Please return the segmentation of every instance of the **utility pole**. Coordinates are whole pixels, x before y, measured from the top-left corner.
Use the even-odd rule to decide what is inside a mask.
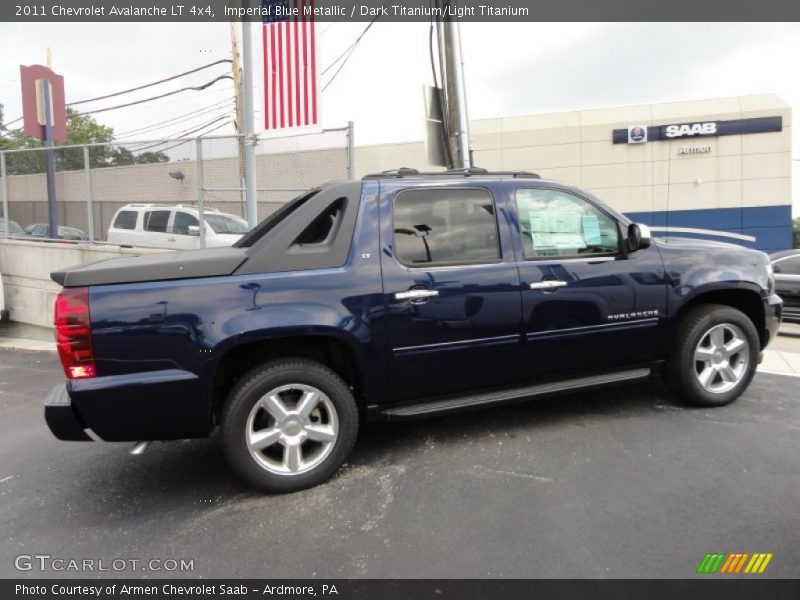
[[[467,110],[460,37],[459,24],[455,18],[441,16],[437,22],[442,71],[442,83],[447,113],[444,117],[447,124],[446,130],[449,134],[447,140],[452,158],[452,168],[465,169],[472,167],[470,146],[469,123]],[[443,8],[448,5],[452,6],[454,2],[447,0],[438,0],[438,5]]]
[[[250,227],[257,225],[258,221],[256,182],[256,170],[255,147],[257,140],[254,134],[253,65],[251,34],[251,24],[245,20],[242,24],[242,52],[243,56],[242,83],[243,90],[242,99],[244,146],[244,153],[245,157],[244,168],[246,218]]]
[[[232,62],[232,72],[234,91],[235,121],[236,133],[241,135],[243,131],[243,120],[242,101],[241,97],[242,91],[242,73],[240,59],[239,39],[236,22],[232,21],[229,24],[231,42]],[[239,137],[237,140],[240,187],[245,188],[244,162],[245,160],[245,146],[243,137]],[[242,215],[246,217],[246,195],[243,191],[241,194],[241,203]]]

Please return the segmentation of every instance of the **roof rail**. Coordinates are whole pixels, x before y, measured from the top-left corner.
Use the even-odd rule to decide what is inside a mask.
[[[170,209],[181,208],[191,210],[199,210],[199,206],[188,204],[176,204],[154,203],[128,203],[121,207],[121,209],[128,208],[149,208]],[[205,206],[204,208],[204,212],[214,213],[218,213],[222,212],[221,209]]]
[[[539,175],[535,173],[526,171],[490,171],[484,168],[476,167],[471,167],[463,169],[452,169],[444,171],[426,172],[421,172],[416,169],[406,167],[402,167],[397,169],[384,171],[365,175],[362,179],[371,179],[391,177],[400,178],[411,176],[423,176],[427,177],[442,176],[461,176],[468,177],[476,175],[501,176],[509,176],[517,178],[531,178],[540,179]]]
[[[421,173],[417,169],[406,167],[401,167],[397,169],[387,170],[380,172],[366,175],[365,178],[370,177],[391,176],[395,176],[399,178],[404,176],[413,175],[417,175]]]

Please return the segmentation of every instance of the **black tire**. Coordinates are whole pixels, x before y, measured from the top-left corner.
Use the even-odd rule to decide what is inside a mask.
[[[665,368],[665,381],[672,391],[690,404],[703,407],[714,407],[727,405],[735,400],[747,389],[755,373],[760,349],[758,334],[752,321],[742,312],[729,306],[713,304],[704,304],[690,308],[679,324],[672,350]],[[729,335],[737,330],[743,334],[746,348],[742,347],[742,352],[727,359],[731,365],[741,366],[740,376],[733,382],[724,380],[721,373],[716,374],[708,386],[719,385],[720,391],[711,391],[701,383],[699,376],[705,369],[708,364],[696,360],[695,352],[700,344],[711,344],[709,334],[712,329],[721,330]],[[742,354],[747,351],[747,362],[745,366]],[[715,357],[714,360],[726,361],[725,357]],[[729,389],[724,389],[727,382]]]
[[[350,455],[358,433],[359,419],[358,409],[349,387],[338,375],[323,365],[306,359],[283,359],[265,363],[248,372],[230,391],[222,413],[222,442],[225,455],[233,470],[252,486],[270,492],[287,493],[315,486],[329,479]],[[334,441],[328,444],[327,450],[317,452],[318,463],[308,470],[294,473],[276,473],[278,457],[266,453],[280,454],[285,467],[288,448],[284,440],[258,451],[259,457],[253,455],[248,446],[248,436],[262,433],[258,431],[251,433],[251,413],[253,421],[260,419],[268,424],[262,431],[279,431],[281,436],[286,435],[285,427],[293,427],[288,432],[294,434],[299,428],[305,433],[299,416],[287,425],[291,418],[287,417],[280,424],[266,407],[254,408],[268,392],[291,385],[307,386],[321,392],[329,401],[318,405],[319,418],[328,417],[328,423],[320,422],[323,426],[329,424],[331,418],[328,412],[331,408],[335,411],[334,428],[338,428]],[[303,396],[302,390],[295,393],[292,389],[279,394],[290,394],[281,406],[289,406],[292,394]],[[314,451],[317,443],[309,439],[302,443]]]

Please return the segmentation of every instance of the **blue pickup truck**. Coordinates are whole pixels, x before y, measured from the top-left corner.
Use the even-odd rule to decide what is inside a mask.
[[[630,221],[584,190],[522,172],[489,172],[478,169],[440,173],[402,169],[326,185],[294,199],[249,232],[235,246],[112,259],[51,274],[63,288],[54,304],[57,345],[68,382],[53,389],[46,401],[45,418],[55,437],[66,440],[146,441],[206,437],[219,426],[223,447],[232,468],[252,485],[275,493],[315,486],[330,477],[352,452],[361,420],[410,419],[658,377],[687,402],[708,407],[729,404],[747,389],[765,347],[776,334],[782,310],[767,255],[741,247],[695,240],[651,240],[647,227]]]

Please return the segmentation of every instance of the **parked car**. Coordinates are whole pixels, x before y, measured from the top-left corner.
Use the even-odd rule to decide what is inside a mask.
[[[80,229],[73,227],[58,225],[59,238],[64,240],[81,241],[89,241],[88,235]],[[50,233],[50,228],[49,224],[43,223],[35,223],[25,227],[25,232],[30,236],[36,238],[51,238]]]
[[[0,236],[5,235],[6,231],[6,221],[8,224],[8,234],[12,236],[25,236],[26,233],[18,223],[12,220],[7,221],[3,218],[0,218]]]
[[[491,173],[477,169],[428,175],[407,169],[324,186],[294,199],[230,247],[128,257],[53,272],[51,277],[63,287],[54,306],[59,355],[68,380],[51,391],[44,412],[50,429],[59,439],[144,442],[209,436],[218,427],[231,468],[254,486],[281,493],[316,485],[330,477],[349,456],[361,421],[410,419],[643,380],[658,374],[685,401],[708,408],[729,404],[747,390],[763,350],[776,334],[782,311],[766,254],[734,245],[694,240],[651,240],[647,226],[635,224],[584,190],[524,173]]]
[[[800,248],[771,254],[770,258],[775,275],[777,293],[784,300],[784,320],[788,322],[800,323]]]
[[[165,206],[153,204],[129,204],[117,210],[107,235],[107,241],[114,244],[147,247],[186,249],[200,248],[199,210],[191,207],[175,206]],[[215,247],[230,246],[240,239],[249,229],[246,221],[240,217],[209,208],[204,210],[205,226],[205,241],[207,247]]]

